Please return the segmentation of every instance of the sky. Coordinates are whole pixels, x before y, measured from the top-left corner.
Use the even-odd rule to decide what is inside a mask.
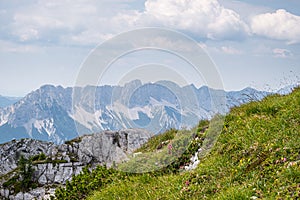
[[[300,71],[300,0],[246,0],[242,1],[236,0],[97,0],[29,0],[25,1],[15,0],[0,0],[0,94],[7,96],[23,96],[45,84],[61,85],[65,87],[74,86],[83,64],[93,50],[100,44],[125,32],[147,27],[157,27],[180,32],[194,40],[210,57],[219,73],[225,90],[240,90],[246,87],[252,87],[263,90],[275,90],[290,84],[299,83]],[[166,78],[169,73],[165,70],[175,66],[186,72],[187,66],[180,61],[158,52],[149,57],[150,51],[139,51],[119,60],[113,65],[117,69],[123,65],[142,66],[135,72],[137,78],[144,78],[138,73],[144,69],[144,73],[152,74],[146,69],[155,61],[156,65],[151,68],[155,71],[161,70],[161,76],[149,76],[145,81],[157,80],[155,78]],[[119,83],[128,81],[135,76],[125,74],[123,78],[115,81]],[[191,78],[185,82],[191,83],[198,81]],[[163,62],[159,60],[171,60],[171,62]],[[112,71],[111,78],[115,75]],[[175,75],[180,77],[180,72]],[[103,82],[109,84],[114,82]],[[148,59],[152,57],[154,61]]]

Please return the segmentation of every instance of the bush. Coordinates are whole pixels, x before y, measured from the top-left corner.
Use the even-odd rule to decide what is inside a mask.
[[[8,188],[14,185],[15,183],[16,185],[17,180],[18,182],[19,176],[15,175],[17,176],[14,176],[7,181],[3,183],[3,187],[6,188]]]
[[[15,193],[16,194],[20,192],[20,191],[25,192],[29,191],[31,189],[38,187],[38,185],[33,179],[34,170],[32,161],[33,157],[28,159],[27,159],[22,155],[21,155],[18,161],[18,166],[15,171],[16,174],[7,181],[3,183],[3,187],[9,189]],[[38,159],[40,156],[39,154],[38,156],[34,156],[34,159]],[[43,156],[40,157],[43,158]]]
[[[66,200],[70,199],[71,200],[77,200],[86,198],[92,191],[100,188],[103,187],[108,184],[112,184],[113,182],[118,180],[122,180],[126,177],[126,173],[119,172],[113,169],[108,169],[104,166],[97,166],[97,168],[93,170],[89,170],[88,166],[82,169],[84,170],[78,175],[72,177],[72,181],[68,181],[66,182],[66,186],[65,188],[61,187],[55,190],[55,197],[50,197],[53,199]]]
[[[33,156],[31,159],[33,161],[41,161],[46,160],[47,157],[46,156],[44,153],[41,153],[41,154]]]
[[[33,182],[32,178],[34,171],[34,169],[32,167],[32,160],[30,159],[26,159],[22,154],[19,160],[18,165],[20,176],[21,182],[20,180],[21,186],[21,190],[24,191],[28,191],[30,187],[31,189],[31,185]]]

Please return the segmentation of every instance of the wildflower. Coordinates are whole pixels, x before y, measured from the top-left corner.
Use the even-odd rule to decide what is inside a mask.
[[[299,161],[294,161],[296,162],[290,162],[287,167],[291,167],[296,166]]]
[[[173,150],[172,142],[170,142],[168,146],[168,147],[169,152],[168,150],[169,154],[172,154],[172,148]]]
[[[189,186],[190,182],[187,180],[186,179],[185,185],[188,186]]]

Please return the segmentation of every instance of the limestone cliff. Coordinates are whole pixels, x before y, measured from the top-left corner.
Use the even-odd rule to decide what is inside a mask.
[[[103,132],[79,137],[73,140],[60,145],[56,145],[52,143],[29,139],[16,140],[0,145],[0,184],[0,197],[11,199],[29,199],[36,198],[38,199],[47,198],[56,186],[65,184],[67,180],[71,179],[73,175],[77,175],[81,172],[82,168],[88,165],[92,167],[92,168],[98,165],[104,165],[111,167],[114,163],[118,163],[128,159],[128,155],[138,148],[150,138],[152,134],[144,130],[138,129],[126,129],[128,130],[114,131],[105,131]],[[28,159],[40,155],[44,155],[44,159],[39,159],[33,160],[33,166],[34,170],[33,179],[39,187],[26,193],[19,192],[17,195],[12,188],[4,187],[3,184],[19,173],[17,164],[21,155]]]

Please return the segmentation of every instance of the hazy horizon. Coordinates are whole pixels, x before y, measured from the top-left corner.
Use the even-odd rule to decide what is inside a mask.
[[[53,84],[49,84],[45,83],[37,88],[33,89],[24,95],[22,96],[9,96],[1,94],[0,95],[0,96],[8,98],[22,98],[31,93],[41,88],[41,87],[48,86],[61,87],[65,89],[68,88],[73,88],[74,86],[66,86],[61,85],[57,84],[58,85]],[[157,83],[161,81],[168,81],[173,82],[169,80],[159,80],[154,82],[152,81],[146,82],[148,81],[142,81],[138,79],[134,80],[132,80],[132,81],[117,85],[104,84],[102,85],[87,85],[83,87],[95,87],[110,86],[114,87],[117,86],[124,87],[124,85],[129,83],[133,81],[141,81],[142,85],[149,84],[153,84]],[[286,85],[277,89],[271,90],[267,90],[262,89],[262,90],[251,86],[245,87],[239,90],[228,90],[224,89],[225,92],[231,92],[240,91],[249,88],[255,89],[259,91],[274,92],[276,92],[287,87],[293,86],[300,86],[299,83],[296,85],[297,84]],[[207,85],[196,86],[192,83],[185,85],[177,85],[182,88],[188,86],[194,85],[197,89],[199,89],[203,87],[208,87]],[[209,87],[211,89],[215,89],[218,90],[217,88],[213,88]],[[79,86],[75,86],[76,87],[78,87]]]

